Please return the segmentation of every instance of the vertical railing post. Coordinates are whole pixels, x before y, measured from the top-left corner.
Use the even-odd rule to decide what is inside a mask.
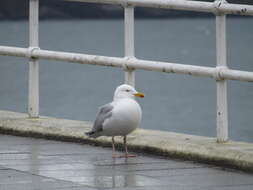
[[[135,56],[134,39],[134,7],[132,7],[126,6],[124,9],[124,39],[125,53],[125,57],[132,58],[136,57]],[[128,69],[130,68],[125,68],[125,83],[130,85],[135,86],[135,74],[134,70]]]
[[[228,139],[228,121],[227,100],[227,83],[225,79],[220,78],[219,74],[217,74],[217,79],[216,83],[217,89],[217,136],[217,142],[226,142]],[[227,68],[227,61],[226,40],[226,15],[217,13],[216,18],[216,47],[217,67],[216,66],[217,70],[218,71],[223,68]],[[225,2],[222,0],[217,0],[221,3]]]
[[[39,67],[38,60],[30,56],[29,61],[29,75],[28,104],[28,111],[29,117],[39,117]],[[39,26],[39,0],[30,0],[29,3],[29,44],[30,54],[31,54],[34,48],[38,48],[39,44],[39,38],[38,34]]]

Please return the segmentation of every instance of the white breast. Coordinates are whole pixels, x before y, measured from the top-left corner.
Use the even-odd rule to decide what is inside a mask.
[[[140,124],[141,119],[142,115],[141,109],[139,105],[135,100],[129,98],[126,98],[115,101],[113,105],[114,107],[113,109],[111,118],[107,119],[104,124],[103,127],[103,135],[112,136],[124,136],[128,134],[137,128]]]

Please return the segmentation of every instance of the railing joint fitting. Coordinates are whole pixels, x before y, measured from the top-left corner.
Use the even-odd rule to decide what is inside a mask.
[[[123,63],[123,67],[122,65],[124,71],[131,71],[135,70],[135,69],[131,67],[131,62],[137,59],[133,56],[127,56],[124,58],[127,63]]]
[[[122,1],[121,6],[124,8],[134,8],[133,4],[132,6],[131,3],[130,4],[127,0],[123,0],[125,1]]]
[[[216,81],[221,81],[226,79],[224,78],[222,73],[223,71],[228,69],[228,67],[226,66],[216,66],[214,74],[214,76],[213,76]]]
[[[37,58],[33,56],[33,52],[36,50],[40,50],[40,48],[35,46],[32,46],[28,47],[28,49],[27,54],[28,52],[27,57],[30,59],[35,59]]]
[[[225,15],[226,14],[220,11],[220,6],[221,8],[222,4],[226,4],[229,3],[225,0],[216,0],[213,2],[214,8],[214,14],[217,16]]]

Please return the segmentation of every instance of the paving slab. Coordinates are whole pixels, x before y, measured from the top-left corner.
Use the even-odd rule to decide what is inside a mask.
[[[198,136],[183,134],[162,131],[138,129],[128,137],[129,149],[136,152],[145,152],[150,154],[159,155],[169,158],[179,158],[187,160],[193,160],[223,166],[235,168],[252,172],[253,170],[253,143],[237,142],[230,140],[225,143],[217,143],[215,138]],[[92,123],[85,121],[78,121],[55,118],[50,117],[28,118],[27,114],[5,111],[0,111],[0,132],[2,133],[27,136],[39,137],[58,140],[71,141],[82,143],[105,146],[111,146],[111,138],[103,137],[95,139],[90,139],[84,133],[90,130]],[[31,147],[29,150],[25,145],[31,141],[28,139],[17,146],[23,151],[17,156],[14,148],[3,148],[0,153],[8,153],[13,154],[9,159],[14,159],[18,156],[25,158],[29,152],[34,152]],[[39,141],[34,147],[38,146],[42,153],[57,156],[58,151],[56,142],[51,145],[48,145],[48,141]],[[69,145],[64,148],[70,150],[69,154],[88,154],[90,153],[79,151],[83,148],[81,147],[74,149],[70,147],[73,145]],[[122,138],[116,138],[116,142],[117,146],[122,147]],[[75,167],[85,167],[79,164]],[[6,140],[6,143],[13,144],[7,140]],[[99,153],[103,156],[103,150]],[[20,164],[19,168],[26,167],[21,165]]]

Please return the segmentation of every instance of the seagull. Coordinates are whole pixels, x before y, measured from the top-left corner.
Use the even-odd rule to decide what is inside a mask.
[[[123,157],[136,157],[128,153],[127,146],[127,135],[136,129],[140,124],[142,115],[142,111],[140,106],[135,99],[137,97],[143,98],[144,94],[136,91],[134,87],[124,84],[117,87],[114,93],[113,101],[100,107],[97,114],[92,130],[84,134],[92,138],[96,138],[100,136],[112,136],[112,157],[115,158],[117,157],[115,153],[115,145],[114,136],[122,136],[124,141],[125,153]]]

